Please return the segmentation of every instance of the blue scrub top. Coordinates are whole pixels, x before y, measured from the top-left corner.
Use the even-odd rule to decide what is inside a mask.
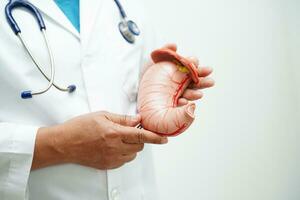
[[[80,32],[80,22],[79,5],[79,0],[54,0],[55,2],[62,11],[71,22],[76,29]]]

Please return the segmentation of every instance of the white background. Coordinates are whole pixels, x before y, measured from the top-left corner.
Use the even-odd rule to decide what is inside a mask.
[[[216,81],[215,88],[205,91],[205,98],[198,103],[197,118],[192,127],[184,134],[171,140],[166,146],[153,146],[157,176],[157,181],[161,196],[163,200],[300,200],[300,117],[299,113],[300,91],[300,0],[294,0],[191,0],[150,0],[146,2],[148,10],[161,35],[165,35],[166,41],[176,42],[179,47],[179,52],[185,55],[194,55],[199,57],[202,64],[212,66],[215,70],[213,76]]]

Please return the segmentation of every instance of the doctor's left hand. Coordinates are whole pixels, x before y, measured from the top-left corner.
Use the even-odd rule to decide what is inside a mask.
[[[62,124],[51,127],[40,128],[37,133],[36,142],[32,166],[32,169],[36,169],[58,164],[73,163],[94,168],[103,170],[117,168],[135,159],[138,152],[142,151],[145,143],[159,144],[163,144],[167,142],[167,138],[158,135],[152,132],[146,130],[135,128],[140,122],[141,118],[139,115],[134,117],[132,116],[119,115],[106,112],[96,112],[76,117]]]
[[[213,79],[209,77],[212,74],[213,70],[211,67],[200,66],[198,58],[194,57],[188,57],[187,59],[194,63],[198,68],[198,72],[199,82],[198,84],[191,84],[184,92],[180,99],[179,97],[178,104],[180,105],[184,105],[188,103],[190,101],[194,101],[202,98],[203,94],[202,90],[214,86],[215,83]],[[168,44],[163,47],[168,48],[174,51],[177,51],[177,45],[175,44]]]
[[[187,88],[179,99],[178,101],[178,105],[180,106],[188,104],[189,101],[193,101],[201,99],[203,97],[203,93],[202,90],[214,86],[215,82],[210,76],[214,70],[210,67],[200,66],[198,58],[194,57],[187,57],[187,59],[194,63],[198,68],[198,75],[199,83],[197,84],[192,84]],[[169,43],[171,44],[167,44],[162,48],[167,48],[172,50],[176,52],[177,50],[177,45],[175,44]],[[146,70],[152,65],[153,65],[153,61],[149,61],[143,69],[141,74],[145,73]]]

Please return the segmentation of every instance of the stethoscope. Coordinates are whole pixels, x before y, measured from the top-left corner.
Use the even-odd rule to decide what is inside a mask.
[[[32,91],[30,90],[21,92],[21,98],[26,99],[31,98],[36,95],[39,95],[45,93],[53,86],[63,92],[73,93],[76,89],[76,86],[72,84],[66,87],[61,87],[54,83],[55,71],[55,67],[54,60],[51,48],[48,39],[46,32],[46,27],[42,16],[37,8],[32,4],[26,0],[9,0],[5,8],[5,13],[8,23],[13,31],[20,40],[22,44],[32,60],[34,64],[40,72],[49,82],[46,88],[38,91]],[[28,10],[36,19],[43,36],[46,45],[50,60],[51,67],[50,74],[50,78],[48,77],[39,64],[29,48],[26,42],[23,38],[21,33],[21,29],[19,27],[12,14],[12,10],[16,8],[23,8]],[[121,21],[118,26],[121,34],[125,40],[129,43],[133,44],[135,41],[135,37],[139,35],[140,31],[137,25],[132,21],[127,19],[127,16],[122,6],[118,0],[114,0],[119,10],[121,18]]]

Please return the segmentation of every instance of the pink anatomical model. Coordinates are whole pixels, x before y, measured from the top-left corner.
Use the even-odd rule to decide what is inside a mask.
[[[151,55],[154,64],[146,70],[141,79],[138,95],[138,111],[142,118],[142,122],[141,123],[142,127],[158,134],[168,136],[175,136],[185,131],[190,126],[194,119],[194,112],[196,107],[195,103],[191,102],[182,106],[178,106],[178,100],[191,82],[199,83],[197,67],[191,62],[185,58],[179,55],[174,51],[167,48],[163,48],[154,51]]]

